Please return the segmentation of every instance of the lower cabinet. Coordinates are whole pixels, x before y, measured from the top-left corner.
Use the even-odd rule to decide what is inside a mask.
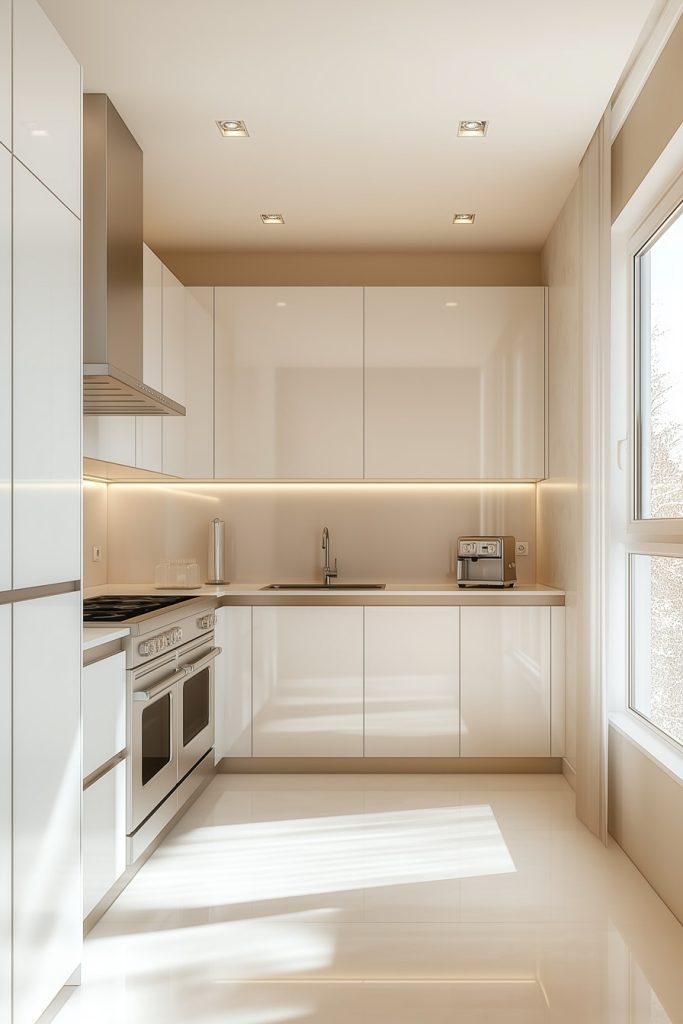
[[[216,645],[222,647],[222,653],[215,662],[215,754],[216,764],[222,757],[251,757],[252,751],[252,607],[225,607],[218,609],[215,633]]]
[[[550,691],[551,607],[461,607],[460,681],[461,685],[461,755],[475,757],[550,756]]]
[[[82,850],[83,864],[83,918],[88,915],[125,871],[126,865],[126,761],[122,761],[86,789],[83,794]]]
[[[459,755],[459,607],[367,607],[365,614],[365,756],[455,757]]]
[[[363,756],[363,607],[254,607],[253,612],[253,755],[258,757],[299,756]]]
[[[126,748],[126,662],[124,653],[120,652],[86,666],[83,670],[82,690],[83,744],[83,775],[85,779]]]

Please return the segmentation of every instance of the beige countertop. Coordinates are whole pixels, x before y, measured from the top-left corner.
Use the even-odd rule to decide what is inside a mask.
[[[127,627],[119,626],[97,627],[88,627],[84,626],[82,632],[82,650],[85,651],[110,642],[127,637],[131,630]]]

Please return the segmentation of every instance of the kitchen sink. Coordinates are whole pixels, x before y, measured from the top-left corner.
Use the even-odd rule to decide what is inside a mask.
[[[314,583],[274,583],[261,588],[263,590],[305,590],[328,591],[361,590],[384,590],[387,584],[381,583],[338,583],[334,584]]]

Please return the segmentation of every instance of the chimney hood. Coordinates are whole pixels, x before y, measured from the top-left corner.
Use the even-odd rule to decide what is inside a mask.
[[[83,280],[84,415],[186,415],[183,406],[143,383],[143,291],[142,152],[106,94],[85,94],[83,112]]]

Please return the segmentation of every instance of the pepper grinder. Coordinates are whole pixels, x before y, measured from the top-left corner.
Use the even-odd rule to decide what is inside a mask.
[[[209,522],[208,549],[208,574],[207,585],[218,585],[229,583],[224,578],[225,530],[225,522],[218,517]]]

